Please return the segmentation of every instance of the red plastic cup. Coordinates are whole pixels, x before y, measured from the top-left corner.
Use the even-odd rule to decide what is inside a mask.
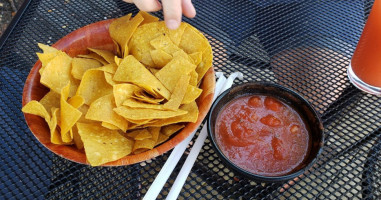
[[[377,95],[381,97],[381,0],[375,0],[367,21],[365,25],[364,29],[354,53],[347,71],[349,80],[358,88],[368,93]]]

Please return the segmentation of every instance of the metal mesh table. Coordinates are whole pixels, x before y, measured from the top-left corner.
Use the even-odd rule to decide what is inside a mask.
[[[381,98],[363,93],[350,84],[346,75],[346,70],[373,2],[360,0],[345,1],[333,0],[322,1],[278,0],[231,0],[208,1],[194,0],[198,16],[194,19],[183,19],[203,32],[211,43],[214,51],[214,69],[228,74],[236,70],[245,74],[245,80],[236,82],[260,81],[275,82],[297,91],[310,101],[321,115],[325,126],[325,146],[322,155],[314,166],[297,179],[284,183],[261,183],[248,180],[228,170],[215,153],[208,139],[207,139],[178,199],[297,199],[301,198],[316,199],[381,199]],[[108,199],[112,198],[135,199],[142,198],[165,162],[170,152],[149,161],[125,167],[91,167],[70,162],[55,155],[46,149],[37,141],[29,130],[21,112],[21,101],[23,85],[30,70],[37,59],[38,43],[52,44],[60,38],[74,30],[90,23],[138,11],[134,6],[118,0],[91,0],[30,0],[25,3],[0,41],[0,192],[0,199]],[[158,198],[161,199],[166,197],[186,156],[186,151]],[[162,19],[162,13],[153,13]]]

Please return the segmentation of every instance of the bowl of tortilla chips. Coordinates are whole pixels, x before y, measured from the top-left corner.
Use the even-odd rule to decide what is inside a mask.
[[[211,106],[215,85],[214,71],[212,65],[212,49],[207,39],[195,27],[183,22],[177,30],[168,30],[163,21],[144,12],[140,12],[133,17],[129,14],[120,18],[102,21],[85,26],[67,35],[51,46],[38,44],[43,51],[37,54],[39,58],[31,70],[24,85],[22,107],[26,122],[32,132],[41,144],[59,156],[75,162],[95,166],[114,166],[129,165],[156,157],[170,150],[190,135],[201,123]]]

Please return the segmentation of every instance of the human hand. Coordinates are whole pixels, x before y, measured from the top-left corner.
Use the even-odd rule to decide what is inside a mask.
[[[186,17],[191,18],[195,17],[196,13],[195,9],[191,1],[192,0],[162,0],[162,6],[158,0],[123,0],[126,2],[130,3],[134,3],[139,9],[143,11],[150,12],[157,11],[163,9],[164,14],[164,18],[166,25],[169,29],[177,29],[179,26],[181,22],[182,15],[183,13]]]

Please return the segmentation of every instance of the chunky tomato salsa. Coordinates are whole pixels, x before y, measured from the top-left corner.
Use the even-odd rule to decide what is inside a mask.
[[[309,150],[309,134],[303,120],[293,108],[279,100],[269,96],[256,95],[252,96],[245,96],[237,98],[224,107],[218,116],[215,129],[217,142],[223,153],[228,158],[239,167],[255,174],[267,176],[277,176],[284,175],[292,171],[302,163]]]

